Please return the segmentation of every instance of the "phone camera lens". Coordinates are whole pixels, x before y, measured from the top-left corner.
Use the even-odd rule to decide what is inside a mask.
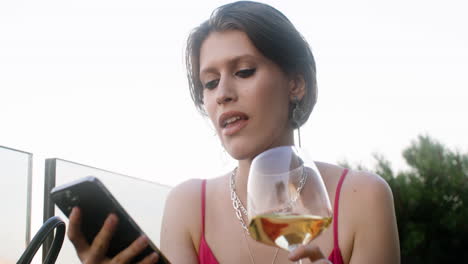
[[[70,201],[72,201],[70,202],[74,205],[77,205],[79,201],[79,200],[77,196],[72,196]]]

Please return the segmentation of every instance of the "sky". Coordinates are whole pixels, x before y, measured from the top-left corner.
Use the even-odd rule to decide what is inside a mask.
[[[45,158],[60,158],[173,186],[190,178],[213,178],[232,169],[236,164],[223,149],[209,121],[198,114],[190,98],[184,67],[184,47],[189,31],[206,19],[214,8],[228,1],[163,1],[79,0],[9,1],[1,0],[0,6],[0,145],[34,153],[34,181],[40,183]],[[454,149],[468,152],[468,127],[465,116],[467,112],[468,64],[467,1],[400,1],[280,1],[266,1],[282,11],[295,25],[311,45],[317,64],[318,102],[308,122],[301,130],[302,143],[315,159],[331,163],[346,160],[353,164],[373,165],[372,153],[380,153],[390,160],[396,170],[407,168],[400,154],[418,135],[427,134]]]

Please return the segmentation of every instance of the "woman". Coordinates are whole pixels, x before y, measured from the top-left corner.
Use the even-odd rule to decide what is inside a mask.
[[[258,243],[246,235],[246,231],[242,226],[247,219],[238,219],[230,196],[234,192],[245,205],[248,173],[252,159],[261,152],[273,147],[294,144],[293,130],[306,122],[316,101],[315,63],[309,46],[286,17],[275,9],[265,4],[241,1],[226,5],[215,10],[211,17],[192,32],[188,41],[186,58],[191,95],[197,107],[210,118],[225,149],[238,163],[237,168],[223,176],[205,181],[196,179],[185,182],[173,188],[167,199],[161,234],[161,250],[174,263],[289,263],[303,258],[315,263],[399,263],[399,244],[392,195],[388,185],[378,176],[366,172],[350,171],[331,164],[316,163],[325,183],[334,211],[334,225],[308,245],[300,247],[291,253]],[[79,230],[79,210],[75,209],[70,218],[69,236],[75,246],[82,261],[88,263],[110,262],[102,257],[116,220],[114,215],[110,217],[91,246],[82,239]],[[145,246],[145,238],[140,238],[115,258],[115,263],[124,263]],[[150,256],[141,263],[153,263],[158,256]],[[231,176],[235,182],[235,188],[231,188]]]

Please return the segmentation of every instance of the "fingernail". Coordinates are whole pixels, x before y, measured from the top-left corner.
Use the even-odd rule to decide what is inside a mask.
[[[158,254],[156,253],[152,253],[151,256],[151,260],[154,261],[158,260]]]
[[[298,253],[297,254],[297,249],[296,249],[292,251],[291,251],[288,256],[289,259],[293,259],[297,257]]]
[[[110,214],[107,219],[108,223],[111,224],[115,224],[117,222],[117,218],[114,214]]]
[[[146,236],[142,235],[144,236],[140,236],[138,243],[143,246],[146,246],[148,244],[148,240]]]

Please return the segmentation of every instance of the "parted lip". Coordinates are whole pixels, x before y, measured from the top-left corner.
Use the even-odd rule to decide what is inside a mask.
[[[218,119],[218,124],[220,128],[224,128],[225,126],[225,122],[229,119],[233,117],[239,116],[241,119],[245,120],[249,119],[248,118],[247,114],[244,113],[239,111],[229,111],[220,115],[220,116]]]

